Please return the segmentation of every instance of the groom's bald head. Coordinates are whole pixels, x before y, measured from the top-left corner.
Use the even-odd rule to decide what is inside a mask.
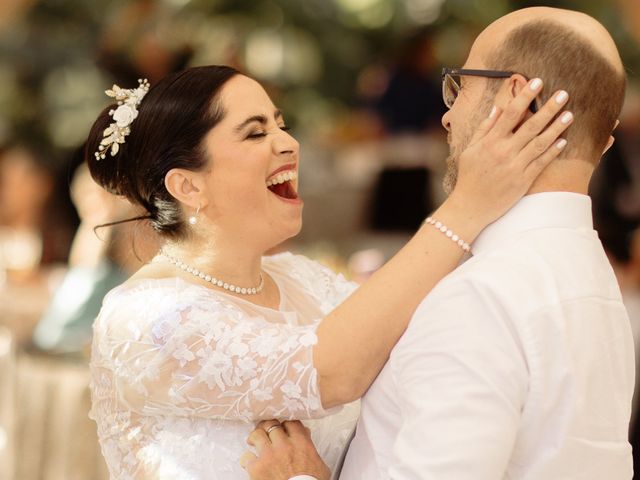
[[[569,143],[565,156],[579,155],[597,161],[606,144],[622,107],[626,82],[624,69],[614,42],[604,27],[594,19],[582,13],[554,8],[536,7],[516,11],[497,20],[484,30],[476,40],[469,57],[475,56],[487,69],[515,71],[529,78],[539,77],[546,81],[542,103],[556,90],[563,89],[569,92],[570,100],[566,108],[575,114],[575,122],[567,134]],[[486,84],[497,91],[500,85],[495,82]]]

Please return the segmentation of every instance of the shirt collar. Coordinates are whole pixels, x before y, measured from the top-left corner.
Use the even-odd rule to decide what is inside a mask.
[[[485,228],[472,245],[472,253],[476,255],[492,248],[514,236],[528,230],[543,228],[572,228],[593,230],[593,224],[590,197],[581,194],[566,192],[545,192],[529,195],[524,197],[502,217]]]

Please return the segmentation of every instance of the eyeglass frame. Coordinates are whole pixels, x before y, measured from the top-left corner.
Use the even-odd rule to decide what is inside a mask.
[[[450,107],[447,103],[445,92],[446,91],[445,80],[448,75],[451,80],[458,88],[458,93],[461,89],[461,85],[453,79],[452,75],[461,76],[472,76],[490,78],[508,78],[517,73],[518,72],[508,71],[493,70],[475,69],[450,68],[444,67],[442,70],[442,95],[443,101],[448,109],[452,108],[453,104]],[[538,110],[536,100],[533,100],[529,106],[529,110],[535,114]],[[527,81],[530,79],[523,75]]]

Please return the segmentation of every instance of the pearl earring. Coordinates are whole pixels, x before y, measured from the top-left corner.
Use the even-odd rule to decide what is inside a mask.
[[[188,220],[189,224],[192,225],[196,225],[197,223],[197,216],[200,210],[200,205],[199,205],[196,210],[195,214],[189,217]]]

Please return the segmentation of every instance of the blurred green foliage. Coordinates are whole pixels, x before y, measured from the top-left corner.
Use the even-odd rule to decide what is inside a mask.
[[[357,78],[368,65],[391,65],[407,38],[422,30],[431,30],[436,40],[439,62],[454,65],[461,64],[475,35],[493,20],[510,11],[535,4],[522,0],[165,0],[161,1],[71,0],[40,0],[0,25],[0,141],[15,139],[46,144],[58,150],[72,148],[82,142],[93,119],[106,102],[103,92],[114,80],[153,70],[153,63],[162,64],[162,51],[172,59],[182,56],[189,59],[188,64],[234,63],[273,87],[274,95],[284,91],[282,106],[298,112],[299,118],[321,116],[328,118],[355,103]],[[584,11],[599,19],[612,33],[618,44],[633,82],[640,65],[640,50],[621,20],[620,10],[609,0],[558,0],[534,3]],[[180,65],[164,59],[166,68]]]

